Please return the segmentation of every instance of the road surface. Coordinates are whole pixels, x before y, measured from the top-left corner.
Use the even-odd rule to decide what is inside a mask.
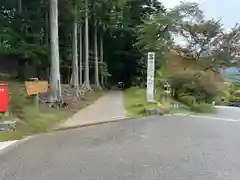
[[[120,121],[112,123],[43,135],[33,138],[0,155],[0,179],[7,180],[115,180],[188,180],[236,180],[240,179],[240,143],[239,139],[240,135],[240,122],[220,121],[204,118],[177,116],[167,116],[163,117],[157,117]]]
[[[220,106],[216,106],[216,113],[210,114],[204,114],[206,115],[201,114],[200,116],[202,116],[213,119],[217,120],[221,120],[236,121],[240,121],[240,108],[236,107]]]
[[[59,128],[63,128],[75,126],[79,126],[89,124],[103,122],[111,120],[115,120],[125,118],[125,112],[123,102],[123,95],[122,91],[116,90],[112,90],[114,91],[110,91],[105,95],[97,100],[95,103],[81,110],[72,116],[72,117],[62,124],[61,124]]]
[[[240,122],[240,108],[236,107],[219,106],[218,106],[217,109],[217,114],[215,116],[223,118],[232,119],[239,120]]]

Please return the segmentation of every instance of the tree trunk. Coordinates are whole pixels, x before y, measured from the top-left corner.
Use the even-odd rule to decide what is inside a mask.
[[[18,0],[18,10],[19,14],[22,14],[22,0]]]
[[[80,23],[79,28],[79,84],[82,85],[83,81],[82,70],[83,70],[82,55],[82,26]]]
[[[103,54],[103,34],[101,31],[100,38],[100,59],[102,66],[103,64],[103,57],[104,59]],[[101,85],[104,86],[104,77],[102,73],[101,74]]]
[[[53,100],[57,100],[61,98],[61,92],[60,73],[59,52],[59,48],[58,31],[58,0],[50,0],[50,49],[51,67],[51,78],[50,87],[52,92],[52,96]]]
[[[73,24],[73,28],[72,45],[72,50],[73,54],[72,52],[73,57],[72,58],[72,81],[71,85],[78,90],[79,86],[78,77],[78,60],[77,53],[78,55],[77,50],[77,21],[75,17],[74,19]]]
[[[85,68],[84,83],[83,88],[90,90],[91,89],[90,85],[89,72],[89,35],[88,18],[88,0],[85,0]]]
[[[49,14],[46,10],[45,15],[45,31],[44,29],[45,35],[44,33],[45,39],[45,43],[46,47],[49,47]]]
[[[97,37],[98,39],[97,32],[97,26],[95,22],[94,33],[94,48],[95,54],[94,52],[95,56],[95,85],[98,87],[100,87],[99,78],[99,72],[98,57],[98,42]]]
[[[45,15],[45,22],[44,35],[45,45],[47,48],[47,57],[49,61],[49,13],[47,9],[46,8]],[[46,74],[46,79],[49,79],[50,81],[50,75],[49,77],[50,73],[50,70],[49,65],[46,69],[47,75]],[[48,8],[49,10],[49,7]]]

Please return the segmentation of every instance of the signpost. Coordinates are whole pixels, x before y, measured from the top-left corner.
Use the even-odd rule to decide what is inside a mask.
[[[7,117],[8,116],[9,96],[8,84],[0,84],[0,132],[15,130],[16,128],[16,121],[8,120],[6,122],[5,117]]]
[[[165,100],[169,100],[168,99],[171,93],[170,84],[166,81],[165,80],[163,87],[164,85],[164,91],[165,97],[164,95],[165,99]]]
[[[8,89],[8,85],[6,84],[0,84],[0,113],[4,113],[8,111],[8,104],[9,106],[8,101],[8,95],[9,93]]]
[[[39,93],[47,92],[48,88],[48,81],[39,81],[38,78],[31,78],[30,80],[26,81],[25,80],[25,85],[27,92],[28,95],[35,95],[36,109],[36,110],[38,114],[39,106]]]
[[[149,52],[148,54],[148,58],[147,75],[147,101],[151,103],[154,102],[154,85],[155,79],[154,81],[155,71],[155,53],[153,52]]]

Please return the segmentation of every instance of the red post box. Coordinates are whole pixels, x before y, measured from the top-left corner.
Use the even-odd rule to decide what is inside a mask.
[[[0,112],[6,112],[8,109],[8,85],[6,84],[0,84]]]

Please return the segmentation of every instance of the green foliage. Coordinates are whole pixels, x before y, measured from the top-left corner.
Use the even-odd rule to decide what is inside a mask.
[[[104,76],[104,77],[108,77],[112,75],[108,72],[108,68],[106,63],[104,61],[103,63],[99,62],[100,74]]]
[[[189,19],[193,21],[201,21],[204,17],[204,15],[202,9],[201,11],[198,3],[190,2],[181,2],[181,3],[173,8],[169,13],[170,14],[176,18],[177,18],[177,24],[181,24],[183,22],[187,19]]]
[[[156,104],[151,104],[147,103],[146,94],[146,89],[144,88],[135,87],[131,87],[131,88],[125,90],[124,93],[124,97],[123,97],[125,109],[127,110],[127,116],[130,117],[140,116],[144,115],[144,108],[156,108],[159,106]],[[156,94],[156,98],[158,95],[159,94]]]
[[[188,95],[184,95],[179,97],[179,101],[183,103],[184,104],[188,105],[189,106],[194,106],[192,105],[196,104],[196,98],[194,96]]]
[[[197,102],[196,98],[192,95],[184,95],[180,97],[179,98],[178,100],[182,103],[186,105],[190,108],[191,111],[199,113],[211,113],[215,112],[215,109],[212,104],[207,103],[203,102]]]
[[[240,87],[240,83],[238,83],[234,82],[236,83],[231,83],[228,88],[228,92],[229,94],[228,99],[229,101],[233,101],[240,100],[240,93],[239,91]]]
[[[0,26],[0,54],[15,56],[20,59],[24,59],[28,61],[34,61],[34,64],[38,65],[41,64],[41,61],[45,60],[47,56],[47,51],[46,47],[43,43],[44,33],[43,35],[43,30],[41,26],[45,24],[41,20],[43,14],[41,11],[44,6],[40,4],[35,4],[39,6],[35,13],[33,9],[27,9],[27,12],[22,14],[18,14],[15,8],[9,8],[7,13],[1,16],[0,17],[0,22],[3,21]],[[3,6],[2,7],[4,12],[7,8]],[[27,6],[33,8],[31,3]],[[39,12],[39,15],[35,14]]]
[[[169,25],[171,22],[169,18],[163,15],[160,18],[160,15],[155,15],[157,16],[147,14],[145,18],[143,19],[143,23],[137,27],[138,36],[137,40],[138,40],[136,45],[140,47],[141,51],[145,52],[143,53],[150,52],[158,52],[162,53],[164,48],[170,46],[171,41],[170,41],[169,37],[170,37],[168,33],[167,28],[169,28]]]
[[[75,19],[79,19],[81,22],[81,20],[84,16],[84,12],[86,11],[84,4],[84,0],[63,0],[59,3],[61,3],[61,7],[60,5],[61,10],[63,10],[67,12],[69,16],[68,18],[72,20]]]
[[[194,112],[201,113],[213,113],[217,110],[215,108],[212,104],[202,103],[195,103],[197,104],[192,104],[194,105],[190,106],[190,110]]]
[[[214,97],[218,95],[219,91],[217,90],[220,89],[213,84],[211,86],[211,88],[209,83],[211,83],[212,82],[206,82],[208,83],[203,82],[203,79],[199,79],[195,77],[197,76],[190,74],[175,74],[168,78],[168,79],[174,92],[174,97],[177,99],[181,97],[183,95],[187,95],[194,96],[197,102],[205,100],[211,101]]]
[[[39,107],[39,113],[37,113],[35,103],[35,97],[29,97],[26,93],[25,87],[23,82],[18,82],[9,80],[5,82],[7,82],[9,86],[9,112],[11,120],[17,120],[17,127],[16,131],[0,132],[0,141],[20,139],[20,138],[42,132],[47,132],[51,130],[58,123],[62,120],[69,117],[78,110],[83,108],[92,103],[104,94],[104,91],[100,91],[99,89],[94,89],[94,92],[86,92],[84,101],[78,101],[78,104],[72,105],[63,109],[58,109],[50,108],[44,105],[40,104]],[[70,98],[69,91],[65,91],[66,95]]]
[[[77,20],[84,28],[83,18],[87,9],[89,13],[89,22],[90,52],[93,48],[93,29],[98,28],[99,35],[103,36],[104,46],[104,57],[105,63],[99,64],[102,75],[110,77],[112,82],[117,81],[123,78],[126,83],[144,86],[146,85],[146,70],[147,66],[146,53],[150,51],[156,52],[156,69],[163,68],[169,59],[167,52],[171,49],[180,54],[185,61],[184,63],[194,64],[195,68],[191,73],[174,74],[175,70],[168,74],[162,73],[159,78],[165,78],[170,80],[176,94],[185,94],[193,96],[199,101],[209,99],[209,101],[219,94],[219,89],[211,85],[210,81],[202,81],[201,78],[209,79],[210,76],[203,76],[208,69],[217,73],[221,69],[240,62],[236,58],[236,53],[239,47],[240,33],[240,28],[238,24],[229,32],[224,32],[220,21],[212,20],[205,20],[204,16],[197,3],[182,3],[170,10],[166,10],[162,3],[156,0],[151,1],[147,0],[89,0],[87,8],[85,10],[84,0],[59,0],[59,43],[61,66],[65,71],[62,73],[65,79],[69,74],[65,67],[71,67],[72,39],[72,30],[73,20]],[[50,63],[48,59],[49,49],[49,0],[26,0],[23,4],[23,11],[19,12],[14,0],[9,0],[2,3],[3,4],[0,8],[0,55],[5,55],[14,56],[18,59],[24,60],[25,64],[44,69],[48,69]],[[175,35],[181,36],[189,43],[185,48],[177,46],[174,42]],[[90,56],[90,72],[92,72],[94,67],[91,60],[92,56]],[[195,50],[200,48],[200,52]]]

